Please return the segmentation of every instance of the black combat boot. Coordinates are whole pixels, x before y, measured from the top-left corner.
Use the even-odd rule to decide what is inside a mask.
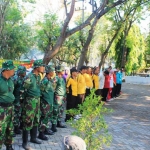
[[[22,133],[20,129],[19,130],[19,126],[14,126],[14,130],[15,134],[21,134]]]
[[[33,126],[33,127],[30,131],[30,138],[31,136],[30,142],[38,144],[42,144],[41,143],[38,139],[37,141],[37,126]]]
[[[57,124],[52,124],[52,128],[50,129],[54,132],[57,132],[56,125]]]
[[[6,145],[6,150],[14,150],[12,147],[12,145]]]
[[[49,138],[45,136],[44,132],[39,132],[39,136],[38,137],[39,139],[47,141],[48,139]]]
[[[20,130],[23,130],[23,122],[20,122],[20,128],[19,126]]]
[[[32,148],[28,147],[27,142],[28,144],[28,131],[27,130],[23,130],[22,136],[23,144],[22,142],[22,147],[26,150],[32,150],[30,149]]]
[[[54,135],[54,133],[51,129],[45,128],[44,134],[47,135]]]
[[[57,127],[62,128],[67,128],[67,126],[61,123],[63,122],[59,121],[57,123]]]

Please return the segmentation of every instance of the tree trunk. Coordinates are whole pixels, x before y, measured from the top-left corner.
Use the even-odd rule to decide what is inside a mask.
[[[117,36],[121,28],[121,24],[116,31],[112,38],[109,42],[108,46],[107,46],[105,51],[103,52],[101,56],[101,60],[99,64],[99,68],[101,69],[101,67],[103,64],[106,58],[110,48],[113,42]]]
[[[73,15],[75,6],[75,0],[72,0],[70,11],[70,12],[65,15],[67,16],[65,20],[59,37],[58,38],[56,43],[54,47],[53,46],[53,50],[45,51],[45,56],[44,54],[43,62],[46,64],[48,64],[51,59],[58,53],[63,43],[66,39],[66,38],[70,36],[78,31],[82,30],[85,27],[89,25],[90,25],[90,23],[93,18],[100,19],[100,17],[107,13],[108,12],[113,8],[116,6],[117,6],[127,1],[128,0],[119,0],[116,2],[112,3],[109,5],[107,5],[107,0],[105,0],[101,6],[87,18],[87,20],[80,25],[68,31],[67,30],[69,23]],[[87,51],[88,47],[86,48],[87,47],[83,48]],[[79,64],[83,64],[84,60]],[[84,58],[83,55],[82,57]]]

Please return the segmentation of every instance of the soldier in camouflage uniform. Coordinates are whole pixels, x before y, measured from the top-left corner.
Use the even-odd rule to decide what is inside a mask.
[[[55,70],[54,68],[50,66],[46,66],[46,75],[42,81],[41,82],[40,88],[41,90],[40,109],[41,107],[41,116],[40,121],[39,134],[38,138],[42,140],[48,140],[48,139],[45,135],[44,133],[47,128],[48,130],[48,123],[52,117],[53,106],[54,96],[54,89],[53,85],[52,78],[54,75],[54,70]],[[52,133],[53,132],[47,131],[46,133],[51,135]]]
[[[13,126],[14,108],[13,103],[15,98],[13,94],[14,86],[13,82],[11,78],[14,74],[14,68],[15,68],[12,61],[11,60],[4,62],[2,65],[2,71],[0,77],[0,150],[2,147],[3,142],[6,146],[6,150],[15,150],[12,148],[13,136]]]
[[[33,71],[30,73],[25,77],[24,84],[25,98],[23,102],[23,113],[22,111],[23,117],[22,115],[23,123],[23,142],[22,146],[25,150],[29,150],[31,148],[27,146],[28,140],[28,131],[30,131],[30,138],[31,136],[30,142],[38,144],[41,144],[41,142],[37,140],[37,131],[39,123],[40,115],[40,94],[41,96],[40,89],[40,83],[41,79],[39,73],[41,73],[45,71],[45,68],[43,64],[42,60],[35,60],[33,64]]]
[[[66,98],[66,86],[63,76],[64,69],[60,66],[56,67],[57,76],[56,77],[56,87],[55,91],[54,106],[54,112],[55,120],[57,120],[57,127],[64,128],[68,127],[67,126],[63,124],[62,123],[62,119],[64,111],[64,105]],[[53,123],[52,126],[52,131],[56,132],[57,131],[56,128],[56,124]],[[57,115],[55,115],[55,111],[57,111]]]
[[[13,78],[14,80],[14,94],[15,98],[14,105],[14,132],[17,134],[21,134],[21,130],[20,132],[19,128],[20,123],[22,123],[21,115],[22,109],[22,104],[24,97],[24,90],[23,86],[24,78],[26,74],[26,68],[23,66],[19,66],[17,71],[17,75],[13,77],[15,78]]]

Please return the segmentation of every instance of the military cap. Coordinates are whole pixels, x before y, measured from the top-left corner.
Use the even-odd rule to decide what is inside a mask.
[[[24,66],[18,66],[18,68],[17,73],[22,74],[24,74],[26,71],[26,67]]]
[[[57,72],[61,72],[65,70],[63,66],[57,66],[56,69]]]
[[[7,70],[13,70],[15,67],[12,60],[9,60],[2,63],[2,71]]]
[[[33,64],[33,68],[41,67],[42,66],[46,66],[44,65],[42,60],[35,60]]]
[[[49,65],[47,65],[45,69],[46,70],[46,74],[47,73],[55,71],[55,68],[53,66]]]

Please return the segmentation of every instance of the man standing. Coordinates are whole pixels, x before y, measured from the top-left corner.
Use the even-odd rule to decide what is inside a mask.
[[[77,88],[78,92],[77,90],[78,98],[78,104],[82,104],[84,100],[85,96],[86,84],[84,76],[85,72],[86,74],[87,68],[86,66],[82,66],[80,69],[80,71],[77,78]]]
[[[14,87],[13,80],[12,82],[11,78],[14,74],[14,68],[15,68],[12,61],[11,60],[4,62],[2,65],[2,71],[0,77],[0,150],[2,147],[3,142],[6,146],[6,150],[15,150],[12,148],[13,136],[13,124],[14,110],[13,103],[15,98],[13,94]]]
[[[35,60],[33,64],[33,70],[31,73],[27,75],[24,81],[24,86],[23,84],[25,91],[25,98],[23,104],[23,137],[23,142],[22,146],[25,150],[29,150],[30,149],[27,145],[28,141],[28,131],[30,131],[30,135],[31,137],[30,142],[38,144],[41,144],[41,142],[37,140],[37,129],[39,124],[40,114],[40,94],[41,96],[40,89],[40,81],[41,81],[39,73],[43,73],[45,70],[45,68],[43,64],[42,60]]]
[[[90,91],[93,87],[92,76],[92,71],[91,67],[87,67],[87,70],[85,74],[84,75],[86,86],[86,90],[85,97],[90,95]]]
[[[54,111],[55,113],[57,109],[58,118],[57,119],[57,127],[64,128],[68,127],[67,126],[63,124],[62,123],[62,119],[64,111],[64,105],[66,97],[66,86],[64,78],[63,79],[64,70],[61,66],[57,66],[59,67],[56,67],[56,74],[57,72],[56,81],[55,97],[54,100]],[[56,132],[57,131],[56,128],[56,124],[52,123],[52,131]]]
[[[14,94],[15,98],[14,105],[14,130],[15,134],[21,134],[21,130],[20,132],[19,127],[20,123],[22,123],[21,114],[22,110],[22,106],[21,108],[23,102],[24,96],[24,90],[23,86],[24,78],[26,74],[26,68],[23,66],[19,66],[17,71],[17,75],[16,76],[15,75],[13,79],[14,81]]]
[[[41,97],[40,101],[41,115],[40,121],[39,134],[38,138],[42,140],[48,140],[48,139],[45,135],[44,133],[46,129],[47,131],[48,130],[48,124],[49,120],[52,119],[53,108],[54,94],[54,89],[52,81],[51,82],[53,75],[54,77],[54,70],[55,70],[54,68],[50,66],[46,66],[46,75],[42,81],[41,82],[40,88],[41,90]],[[47,132],[51,135],[52,135],[52,132],[49,133],[48,131]]]
[[[71,75],[67,82],[66,86],[67,90],[67,110],[75,108],[77,108],[77,72],[76,68],[72,68],[70,71]],[[66,119],[65,121],[69,120],[72,116],[68,114],[66,115]]]

